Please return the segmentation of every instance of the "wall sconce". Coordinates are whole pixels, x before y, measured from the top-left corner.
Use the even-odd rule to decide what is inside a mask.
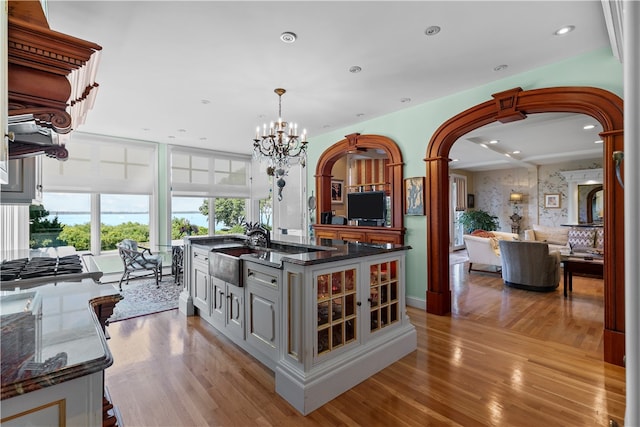
[[[510,202],[515,204],[520,203],[523,201],[523,194],[521,193],[512,192],[510,195],[509,200]]]

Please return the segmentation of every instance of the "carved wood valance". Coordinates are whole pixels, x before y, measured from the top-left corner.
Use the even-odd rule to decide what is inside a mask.
[[[83,122],[88,109],[92,107],[98,85],[93,81],[101,47],[97,44],[54,31],[50,29],[39,1],[8,1],[8,116],[32,114],[38,125],[60,134],[68,133]],[[29,155],[46,154],[59,159],[63,159],[69,156],[64,146],[48,147],[19,140],[19,135],[16,135],[16,141],[9,144],[9,158],[19,158]]]

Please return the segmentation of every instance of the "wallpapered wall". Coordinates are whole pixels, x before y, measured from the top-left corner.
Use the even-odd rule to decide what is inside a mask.
[[[473,177],[476,207],[498,217],[500,231],[511,232],[511,221],[509,217],[514,213],[514,207],[509,201],[510,192],[520,192],[524,194],[524,202],[517,206],[518,214],[523,217],[520,229],[521,234],[533,224],[539,224],[549,226],[559,226],[568,222],[567,217],[568,185],[560,171],[602,168],[602,159],[580,160],[540,166],[536,169],[516,168],[474,173]],[[560,208],[544,208],[544,194],[561,194]]]

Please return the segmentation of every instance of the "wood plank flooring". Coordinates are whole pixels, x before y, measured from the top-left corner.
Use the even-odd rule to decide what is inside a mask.
[[[274,374],[199,318],[184,318],[176,310],[113,323],[108,328],[111,338],[109,343],[115,362],[106,372],[106,382],[127,426],[406,426],[606,426],[611,418],[622,425],[625,405],[625,369],[602,361],[602,280],[574,277],[574,293],[565,299],[560,291],[544,294],[506,288],[497,275],[466,272],[467,264],[454,264],[451,269],[454,308],[451,316],[435,316],[410,307],[408,313],[418,332],[418,349],[304,418],[274,392]]]

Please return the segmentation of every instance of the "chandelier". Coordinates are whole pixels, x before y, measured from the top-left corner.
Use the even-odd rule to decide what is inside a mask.
[[[305,168],[306,163],[306,153],[307,147],[306,134],[306,130],[303,130],[301,135],[298,135],[298,128],[297,124],[287,122],[282,120],[281,108],[281,99],[286,90],[281,88],[277,88],[273,91],[278,95],[278,118],[277,122],[271,122],[268,128],[265,122],[262,128],[258,125],[254,141],[254,150],[253,155],[256,160],[267,160],[268,164],[267,170],[267,174],[276,177],[278,189],[278,200],[282,200],[282,191],[286,183],[283,177],[287,175],[291,165],[298,164]]]

